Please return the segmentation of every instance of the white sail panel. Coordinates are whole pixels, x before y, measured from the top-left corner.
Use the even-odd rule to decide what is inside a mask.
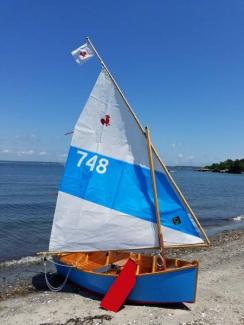
[[[50,250],[75,251],[79,250],[86,251],[108,249],[127,249],[150,248],[158,246],[158,237],[155,228],[156,220],[146,138],[141,131],[107,73],[103,69],[82,112],[76,125],[59,192],[51,236]],[[170,245],[200,244],[204,241],[168,180],[157,160],[155,164],[161,222],[163,227],[165,246]]]
[[[121,96],[115,88],[110,78],[103,68],[100,74],[88,100],[77,122],[73,136],[71,146],[83,149],[127,162],[149,167],[147,148],[146,140],[131,114],[128,110]]]
[[[110,209],[65,193],[60,192],[59,194],[54,223],[50,244],[49,251],[65,251],[69,252],[87,251],[120,250],[121,246],[126,250],[138,249],[154,247],[158,247],[158,241],[155,235],[157,230],[155,223],[147,221],[127,215],[115,210]],[[199,243],[199,238],[194,236],[177,231],[167,227],[161,227],[164,235],[165,247],[170,246],[186,244],[194,244]],[[70,226],[67,226],[66,216],[69,215],[69,222]],[[113,236],[116,232],[116,238]],[[79,210],[79,215],[76,214]]]

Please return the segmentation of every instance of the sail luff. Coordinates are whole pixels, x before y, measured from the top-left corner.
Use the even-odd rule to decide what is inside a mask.
[[[208,238],[197,217],[191,208],[189,204],[181,191],[175,182],[173,178],[169,172],[166,166],[160,157],[156,149],[152,143],[151,145],[152,149],[158,160],[158,161],[165,172],[168,179],[173,186],[175,190],[178,194],[182,201],[182,202],[189,212],[194,220],[197,226],[206,242],[207,246],[209,246],[210,242]],[[132,115],[135,121],[139,127],[144,136],[146,137],[146,134],[140,122],[125,96],[120,88],[100,55],[91,41],[89,37],[86,37],[87,42],[88,42],[104,68],[108,74],[119,93],[124,101],[125,104],[129,111]],[[185,245],[180,246],[180,245],[177,247],[185,247]],[[200,244],[201,246],[205,246],[205,244]]]

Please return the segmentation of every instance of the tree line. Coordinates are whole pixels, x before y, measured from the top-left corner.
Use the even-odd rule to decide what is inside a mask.
[[[219,163],[213,163],[212,165],[206,166],[204,167],[214,172],[222,172],[235,173],[239,174],[244,172],[244,159],[238,159],[234,160],[228,159],[224,161]]]

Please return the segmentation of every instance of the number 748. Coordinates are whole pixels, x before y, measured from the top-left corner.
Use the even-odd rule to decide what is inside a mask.
[[[84,152],[80,150],[77,150],[77,154],[81,155],[81,156],[77,164],[77,167],[81,167],[81,166],[85,161],[85,166],[88,166],[90,169],[90,171],[93,171],[95,167],[95,169],[97,173],[102,174],[106,173],[107,169],[107,167],[109,163],[108,159],[102,158],[98,159],[98,156],[96,155],[92,156],[91,158],[87,160],[88,153]]]

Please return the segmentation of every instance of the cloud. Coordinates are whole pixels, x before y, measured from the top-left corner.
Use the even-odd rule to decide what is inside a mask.
[[[47,152],[46,151],[43,151],[39,152],[40,157],[41,156],[43,156],[47,155]]]
[[[172,143],[171,145],[174,150],[176,146],[176,143]]]
[[[0,153],[11,153],[13,151],[9,149],[4,149],[0,151],[2,152]]]
[[[179,153],[178,156],[178,158],[182,159],[184,156],[182,153]]]
[[[21,155],[33,155],[35,153],[34,150],[26,150],[19,152]]]

